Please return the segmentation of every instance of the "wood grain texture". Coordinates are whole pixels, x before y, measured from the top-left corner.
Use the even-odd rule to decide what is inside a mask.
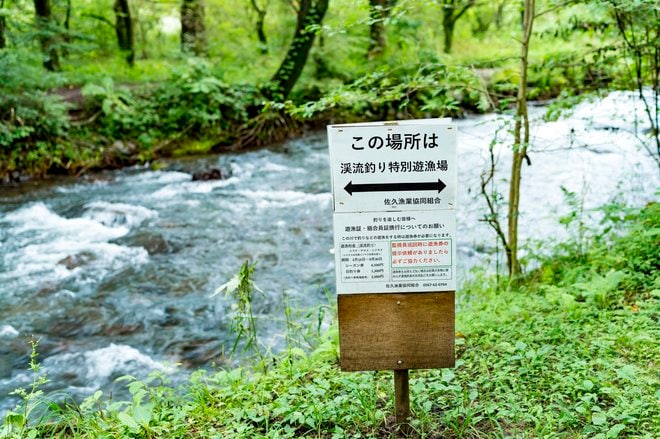
[[[377,370],[397,370],[454,367],[454,292],[436,293],[370,294],[343,294],[338,296],[339,329],[340,337],[340,366],[343,371]]]
[[[411,413],[410,410],[409,381],[409,370],[394,370],[394,377],[395,401],[395,420],[396,424],[408,424]],[[407,425],[403,429],[406,434],[410,431]]]

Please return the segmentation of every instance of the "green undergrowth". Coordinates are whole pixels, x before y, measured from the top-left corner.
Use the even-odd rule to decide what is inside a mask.
[[[234,149],[258,147],[283,140],[329,123],[360,121],[460,116],[466,113],[508,109],[516,93],[518,80],[515,66],[488,67],[495,73],[486,78],[471,66],[452,63],[444,57],[426,55],[413,63],[385,65],[351,75],[316,68],[315,77],[306,78],[285,102],[269,102],[264,91],[267,83],[227,82],[218,67],[206,60],[192,58],[144,80],[127,82],[118,68],[116,74],[81,75],[82,84],[67,82],[67,78],[33,83],[11,78],[32,76],[15,66],[0,75],[0,182],[15,180],[22,176],[43,177],[49,174],[80,174],[91,170],[108,169],[149,162],[162,157],[174,157]],[[590,90],[585,81],[562,74],[544,76],[545,64],[554,62],[546,60],[539,64],[537,73],[532,72],[530,98],[573,95],[577,89]],[[564,87],[570,83],[580,83],[581,87]]]
[[[622,215],[625,235],[599,235],[585,251],[581,243],[565,243],[538,268],[514,285],[498,283],[494,275],[476,275],[462,290],[457,317],[456,368],[411,372],[412,436],[429,438],[554,437],[580,438],[653,437],[660,435],[659,318],[660,278],[660,206],[656,202],[635,213]],[[113,401],[99,391],[81,404],[46,404],[42,394],[6,417],[4,431],[6,437],[214,437],[221,438],[288,437],[393,437],[397,431],[393,421],[393,385],[391,372],[344,373],[338,369],[338,333],[335,325],[319,337],[313,351],[290,348],[256,371],[248,366],[234,369],[195,373],[181,386],[169,386],[167,377],[159,373],[142,382],[125,376],[133,400]]]
[[[112,168],[148,162],[160,157],[177,157],[233,149],[258,147],[301,134],[305,127],[314,128],[330,121],[371,120],[386,118],[438,117],[458,114],[467,108],[485,112],[488,106],[485,89],[473,72],[465,68],[439,65],[414,66],[393,71],[382,70],[342,86],[334,83],[312,82],[302,86],[284,103],[274,103],[265,98],[264,86],[224,82],[210,63],[199,59],[192,59],[173,70],[168,78],[157,83],[123,84],[107,76],[89,82],[81,88],[63,88],[53,92],[17,87],[4,89],[0,84],[0,181],[17,173],[38,176],[55,173],[77,174],[90,170]]]

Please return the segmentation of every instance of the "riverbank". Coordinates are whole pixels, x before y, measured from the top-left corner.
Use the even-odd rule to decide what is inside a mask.
[[[507,74],[507,68],[475,70],[471,67],[434,63],[394,68],[384,67],[350,80],[304,84],[285,102],[274,102],[267,99],[263,88],[245,83],[228,83],[221,80],[208,62],[193,60],[173,71],[168,78],[157,83],[120,84],[108,76],[87,83],[46,90],[17,88],[3,90],[0,103],[0,184],[14,183],[30,179],[41,179],[49,175],[80,175],[90,172],[142,164],[158,168],[160,159],[187,157],[212,153],[253,149],[300,136],[329,123],[442,117],[508,110],[515,96],[515,78]],[[530,84],[530,98],[543,99],[555,98],[565,91],[542,75],[534,78]],[[599,84],[583,84],[586,90],[595,89]],[[575,103],[578,99],[573,97],[563,103]]]
[[[637,213],[619,209],[606,211],[608,234],[586,234],[588,246],[583,241],[565,243],[515,287],[499,282],[494,276],[478,275],[461,290],[462,306],[457,315],[457,368],[411,372],[411,393],[415,437],[549,436],[656,437],[660,431],[658,404],[658,300],[660,296],[660,205],[653,202]],[[341,373],[337,367],[337,335],[335,325],[316,339],[316,348],[308,353],[294,346],[269,361],[266,374],[247,368],[195,373],[182,385],[171,387],[163,371],[144,381],[126,378],[133,399],[120,402],[98,392],[83,403],[48,404],[50,396],[27,391],[28,404],[17,409],[5,419],[5,437],[260,437],[388,437],[393,434],[391,373]],[[626,232],[620,238],[614,232]]]
[[[228,150],[233,151],[255,148],[299,136],[330,121],[344,122],[360,119],[431,117],[448,114],[445,107],[419,112],[423,98],[431,92],[430,86],[440,86],[438,74],[423,75],[427,83],[424,90],[410,83],[414,71],[379,72],[368,81],[356,81],[326,94],[314,87],[303,87],[291,100],[284,103],[270,102],[260,87],[238,83],[229,84],[218,79],[208,63],[195,61],[173,72],[168,79],[158,84],[117,84],[109,77],[84,85],[47,92],[19,90],[6,92],[0,100],[2,126],[0,141],[0,181],[7,183],[54,174],[80,175],[87,172],[149,163],[158,168],[158,159],[184,157]],[[362,95],[359,103],[336,96],[349,90]],[[411,103],[401,104],[404,94],[412,95]],[[384,100],[376,95],[390,91],[391,96]],[[455,84],[458,92],[464,85]],[[332,103],[326,101],[334,95]],[[458,105],[452,112],[459,112]]]

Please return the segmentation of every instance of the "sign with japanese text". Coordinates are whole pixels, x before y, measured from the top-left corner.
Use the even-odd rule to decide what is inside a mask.
[[[454,291],[456,286],[455,275],[455,217],[453,211],[414,211],[410,212],[392,212],[338,213],[334,215],[335,241],[335,254],[337,277],[337,292],[342,293],[370,293],[444,291]]]
[[[453,209],[456,203],[456,127],[446,119],[435,119],[435,125],[426,121],[408,121],[397,124],[386,123],[357,125],[358,124],[328,126],[334,207],[334,212],[366,212]]]
[[[448,119],[337,125],[328,127],[334,210],[334,232],[337,293],[381,293],[454,291],[456,287],[455,264],[455,215],[457,176],[456,167],[456,127]]]

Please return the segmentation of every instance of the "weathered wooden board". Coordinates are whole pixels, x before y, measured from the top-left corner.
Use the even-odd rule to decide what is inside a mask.
[[[454,292],[436,293],[348,294],[338,295],[338,304],[340,343],[340,366],[343,371],[420,369],[454,367],[454,339],[455,333]]]

